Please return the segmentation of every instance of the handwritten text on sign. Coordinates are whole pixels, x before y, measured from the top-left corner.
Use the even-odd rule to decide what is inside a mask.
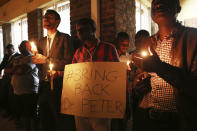
[[[61,105],[61,112],[66,114],[70,114],[78,116],[92,117],[111,118],[122,118],[124,114],[125,110],[126,96],[126,68],[127,68],[125,63],[117,62],[88,62],[84,63],[80,63],[68,65],[65,66],[63,86]]]

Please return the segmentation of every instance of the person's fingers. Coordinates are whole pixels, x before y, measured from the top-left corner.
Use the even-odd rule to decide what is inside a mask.
[[[141,57],[135,56],[133,58],[133,65],[138,66],[136,67],[141,67],[142,65],[142,63],[143,59]]]
[[[155,50],[151,45],[149,48],[150,55],[151,54],[152,55],[156,55],[157,57],[157,54]]]

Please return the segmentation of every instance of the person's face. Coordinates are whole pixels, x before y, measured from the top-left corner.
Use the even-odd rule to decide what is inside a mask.
[[[137,50],[142,50],[144,47],[143,48],[144,42],[148,37],[137,37],[139,38],[135,38],[135,46]]]
[[[177,12],[177,8],[174,1],[176,0],[152,0],[151,9],[151,16],[154,22],[158,23],[162,21],[169,21],[175,19],[176,17]]]
[[[127,49],[128,51],[129,44],[129,40],[125,39],[121,40],[119,40],[118,43],[120,53],[126,53]]]
[[[19,52],[20,50],[21,54],[25,54],[26,50],[27,52],[26,44],[21,44],[19,47]]]
[[[26,45],[26,50],[32,53],[33,55],[33,52],[32,47],[30,42],[27,42]]]
[[[50,13],[46,13],[43,17],[43,27],[48,30],[56,29],[58,26],[60,22],[60,20],[56,20],[55,17],[55,15]]]
[[[14,48],[10,48],[7,50],[9,55],[13,54],[14,52]]]
[[[76,28],[77,36],[79,39],[80,40],[84,42],[84,41],[91,40],[91,39],[94,34],[94,33],[89,25],[78,25],[77,23]]]

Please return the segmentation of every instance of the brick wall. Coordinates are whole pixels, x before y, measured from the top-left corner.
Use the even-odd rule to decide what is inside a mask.
[[[101,5],[100,14],[100,20],[101,26],[100,24],[101,32],[101,40],[107,41],[108,42],[112,42],[114,39],[116,33],[115,28],[115,9],[114,0],[100,0],[100,7]],[[78,19],[79,20],[81,18],[91,18],[91,0],[71,0],[70,3],[71,8],[70,12],[71,20],[71,34],[75,36],[76,34],[75,29],[75,25]]]
[[[135,0],[100,0],[101,2],[101,40],[113,43],[117,33],[121,31],[127,32],[129,34],[130,38],[130,48],[132,51],[134,47],[133,42],[134,44],[135,28]]]
[[[115,23],[115,1],[113,0],[100,0],[101,4],[100,2],[101,7],[100,7],[101,9],[100,16],[101,18],[100,17],[101,32],[100,30],[101,34],[101,40],[108,42],[113,42],[116,34]]]
[[[28,21],[28,38],[31,42],[32,41],[38,42],[38,41],[43,35],[42,20],[42,11],[41,9],[37,9],[33,11],[28,13],[27,15]]]
[[[130,51],[134,49],[134,41],[135,37],[134,39],[136,33],[135,14],[135,0],[115,0],[115,16],[116,28],[115,26],[116,30],[116,35],[119,32],[124,31],[122,32],[127,32],[129,34],[130,38],[130,44],[129,49]]]
[[[70,11],[71,27],[71,34],[75,36],[76,34],[75,29],[75,25],[77,21],[78,20],[82,18],[91,18],[91,0],[70,0]]]

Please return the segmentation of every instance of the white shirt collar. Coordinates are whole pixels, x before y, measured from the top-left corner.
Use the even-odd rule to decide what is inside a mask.
[[[54,39],[55,35],[56,35],[57,31],[55,33],[48,35],[50,34],[47,34],[47,38],[49,38]]]

